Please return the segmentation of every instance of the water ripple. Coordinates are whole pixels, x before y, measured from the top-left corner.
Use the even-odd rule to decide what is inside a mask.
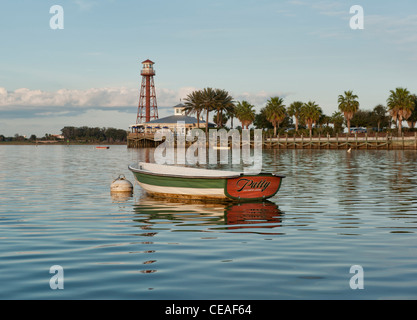
[[[121,146],[113,146],[104,152],[95,150],[93,146],[0,146],[0,269],[0,299],[273,299],[413,299],[417,298],[417,240],[417,153],[413,151],[354,151],[350,154],[343,150],[265,150],[263,160],[263,170],[287,175],[280,192],[267,203],[231,205],[161,201],[148,198],[136,184],[134,197],[112,197],[109,192],[109,183],[122,173],[133,180],[126,168],[128,163],[149,158],[150,150],[131,150]],[[365,274],[365,291],[351,290],[349,267],[357,264],[363,266]],[[65,270],[65,290],[51,290],[49,267],[60,264]]]

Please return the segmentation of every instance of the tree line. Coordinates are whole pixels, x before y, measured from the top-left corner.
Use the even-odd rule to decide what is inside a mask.
[[[60,130],[65,140],[92,142],[126,142],[127,138],[127,131],[122,129],[109,128],[89,127],[86,126],[80,127],[67,126]]]
[[[206,89],[193,91],[184,100],[186,115],[195,114],[198,120],[197,126],[200,127],[199,120],[201,115],[205,113],[207,120],[211,111],[215,112],[213,120],[219,129],[224,127],[230,118],[233,129],[233,118],[238,118],[244,129],[253,124],[257,128],[273,128],[274,137],[280,128],[294,128],[295,133],[305,128],[311,136],[315,127],[319,132],[328,133],[341,133],[346,125],[349,135],[352,126],[357,127],[370,127],[379,132],[384,128],[389,130],[393,124],[398,130],[398,134],[401,135],[403,121],[407,121],[409,128],[414,129],[417,119],[417,96],[411,93],[405,88],[398,88],[390,91],[386,106],[379,104],[372,110],[360,110],[359,98],[351,91],[346,91],[338,97],[338,109],[331,116],[325,115],[319,105],[314,101],[303,102],[299,101],[292,102],[289,106],[285,105],[283,98],[277,96],[268,99],[266,106],[256,113],[255,106],[246,101],[235,101],[227,91],[221,89],[205,88]]]
[[[119,143],[126,142],[127,138],[127,134],[126,130],[121,129],[109,128],[89,127],[85,126],[79,127],[67,126],[61,129],[62,136],[61,138],[56,135],[46,133],[43,137],[38,137],[33,134],[28,138],[24,136],[16,134],[12,137],[5,137],[4,135],[0,135],[0,142],[6,141],[15,142],[25,142],[48,141],[54,140],[59,141],[61,140],[75,142],[98,142]]]

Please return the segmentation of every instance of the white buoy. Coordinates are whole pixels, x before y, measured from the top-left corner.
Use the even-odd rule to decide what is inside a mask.
[[[352,149],[350,147],[349,150],[346,152],[350,153]]]
[[[131,182],[127,180],[126,179],[124,175],[119,175],[119,177],[112,182],[111,187],[111,192],[113,193],[117,193],[121,192],[126,193],[132,193],[133,191],[133,186]]]

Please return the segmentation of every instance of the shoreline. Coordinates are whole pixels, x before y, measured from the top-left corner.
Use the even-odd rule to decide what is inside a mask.
[[[61,145],[65,146],[70,145],[90,145],[95,146],[93,145],[100,146],[105,146],[120,145],[124,145],[128,144],[126,142],[114,143],[91,142],[68,142],[70,143],[64,142],[37,142],[39,143],[34,142],[22,141],[23,142],[14,141],[8,142],[2,141],[1,143],[0,141],[0,146],[5,145],[17,145],[15,146],[24,145],[42,146],[45,145]]]

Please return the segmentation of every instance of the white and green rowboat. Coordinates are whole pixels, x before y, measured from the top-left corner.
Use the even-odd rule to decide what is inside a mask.
[[[267,199],[275,195],[280,188],[282,180],[285,176],[268,173],[262,173],[255,175],[246,175],[239,172],[172,166],[141,162],[136,165],[130,165],[129,168],[133,173],[138,184],[150,195],[159,197],[180,198],[206,200],[221,200],[244,201],[262,200]]]

